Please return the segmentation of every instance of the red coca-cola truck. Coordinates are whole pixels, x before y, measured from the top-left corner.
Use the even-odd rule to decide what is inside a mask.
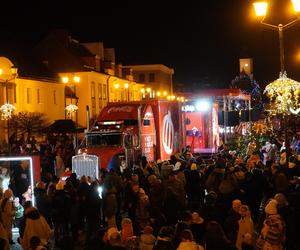
[[[93,127],[88,130],[86,134],[84,152],[99,156],[101,167],[108,168],[113,156],[117,156],[123,158],[127,165],[131,165],[136,158],[140,155],[146,156],[148,161],[151,161],[159,159],[164,160],[170,159],[171,155],[180,150],[183,145],[182,134],[182,120],[181,109],[182,103],[176,101],[158,100],[151,99],[142,101],[110,103],[101,111]]]

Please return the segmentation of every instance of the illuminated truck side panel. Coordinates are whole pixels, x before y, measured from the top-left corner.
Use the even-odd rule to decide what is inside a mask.
[[[169,160],[171,155],[175,154],[176,152],[180,151],[181,145],[180,135],[179,130],[180,126],[179,125],[181,121],[179,114],[180,108],[178,102],[172,101],[159,101],[158,104],[158,134],[157,132],[159,142],[158,143],[159,146],[157,151],[161,153],[157,156],[162,160]]]
[[[141,123],[141,141],[142,155],[146,156],[148,161],[154,161],[156,156],[155,155],[156,136],[156,132],[154,114],[151,106],[147,104],[146,108],[143,113],[143,117]]]

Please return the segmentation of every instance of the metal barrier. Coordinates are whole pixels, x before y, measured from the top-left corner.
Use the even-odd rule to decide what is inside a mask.
[[[99,177],[99,159],[98,157],[94,155],[81,154],[72,157],[72,172],[76,173],[79,178],[83,176],[89,176],[93,178],[98,179]]]

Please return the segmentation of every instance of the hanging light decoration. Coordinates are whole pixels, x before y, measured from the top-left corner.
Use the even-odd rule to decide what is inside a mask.
[[[264,93],[270,98],[270,102],[272,109],[270,110],[274,113],[280,114],[284,113],[285,114],[290,112],[294,114],[300,112],[300,105],[299,101],[300,89],[300,83],[291,79],[287,77],[286,72],[280,73],[279,78],[266,86]]]
[[[78,111],[78,107],[74,104],[68,104],[70,105],[66,106],[65,110],[67,111],[67,115],[68,117],[72,117],[72,114]]]
[[[11,119],[12,115],[12,114],[16,109],[17,108],[13,105],[9,103],[7,103],[3,104],[0,108],[1,112],[1,119],[3,120],[7,120]]]

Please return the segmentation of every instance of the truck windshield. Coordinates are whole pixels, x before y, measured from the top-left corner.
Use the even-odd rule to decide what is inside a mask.
[[[96,133],[94,134],[88,134],[87,139],[87,146],[90,147],[96,147],[113,146],[121,146],[122,144],[122,138],[121,133],[116,133],[104,134]]]

